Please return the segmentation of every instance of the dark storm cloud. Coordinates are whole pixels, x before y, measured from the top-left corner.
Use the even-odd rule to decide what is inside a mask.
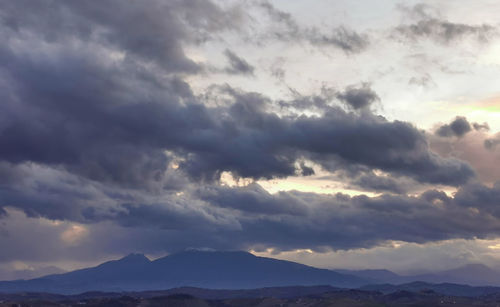
[[[229,88],[225,91],[233,103],[227,108],[209,108],[196,101],[187,83],[175,78],[162,79],[154,74],[148,74],[135,66],[106,67],[90,54],[82,52],[53,59],[48,63],[41,59],[24,57],[3,49],[2,61],[8,64],[3,71],[12,81],[12,94],[20,103],[5,104],[7,114],[11,114],[0,132],[0,158],[13,163],[28,161],[53,165],[64,165],[67,169],[99,181],[107,181],[134,186],[160,179],[170,159],[162,152],[169,149],[184,158],[180,166],[195,178],[216,180],[222,171],[230,171],[241,177],[262,178],[285,177],[296,173],[295,161],[303,157],[317,161],[327,168],[325,161],[339,159],[345,162],[363,165],[412,176],[420,181],[455,185],[463,183],[474,174],[468,165],[456,160],[442,158],[429,151],[424,135],[411,125],[401,122],[391,122],[371,114],[356,115],[333,107],[320,117],[282,117],[265,109],[269,99],[259,93],[248,93]]]
[[[315,27],[304,27],[298,23],[290,14],[280,10],[267,1],[262,1],[260,5],[268,15],[273,22],[277,23],[280,27],[268,31],[272,39],[290,42],[304,41],[316,46],[331,46],[342,50],[347,53],[357,53],[366,49],[370,43],[367,35],[358,33],[355,31],[342,26],[330,29],[330,31],[325,32]]]
[[[97,3],[57,1],[13,1],[0,3],[0,89],[0,208],[17,208],[36,221],[46,219],[81,223],[100,232],[94,236],[96,248],[111,246],[121,251],[119,244],[102,241],[107,228],[125,230],[120,245],[159,250],[204,246],[235,249],[262,245],[283,248],[348,248],[373,246],[385,240],[407,240],[411,242],[425,242],[458,237],[484,236],[498,233],[497,222],[468,210],[482,194],[463,189],[460,205],[438,193],[417,197],[385,195],[374,198],[292,192],[270,194],[256,184],[238,188],[223,187],[219,180],[223,172],[231,172],[235,178],[266,179],[313,175],[312,163],[328,171],[350,171],[358,186],[378,191],[404,192],[393,180],[367,176],[377,169],[395,178],[407,177],[416,182],[460,186],[475,178],[474,170],[464,161],[440,156],[430,150],[425,133],[407,122],[389,120],[371,113],[368,107],[379,98],[367,85],[339,92],[325,90],[321,95],[276,101],[262,94],[221,86],[217,104],[213,105],[193,93],[185,75],[200,72],[200,66],[183,53],[185,45],[199,43],[236,26],[240,17],[237,9],[225,9],[206,1],[161,1],[141,2],[108,0]],[[330,37],[311,29],[299,29],[300,38],[314,44],[333,45],[347,52],[358,52],[368,44],[364,37],[343,28],[335,29]],[[299,115],[273,112],[277,106],[295,106],[298,110],[302,106],[315,106],[316,115]],[[292,31],[296,23],[285,13],[272,10]],[[234,69],[247,70],[241,59],[231,53],[228,57]],[[40,235],[58,238],[64,229],[56,225]],[[336,98],[363,112],[347,110],[330,103]],[[278,31],[282,41],[293,38]],[[17,240],[9,239],[8,244],[14,246]],[[490,212],[490,207],[484,205],[481,209]],[[3,216],[10,211],[0,209]]]
[[[20,39],[14,51],[7,43],[0,50],[0,60],[5,64],[2,70],[10,99],[2,106],[6,119],[0,130],[0,158],[11,163],[33,162],[64,167],[70,171],[100,182],[108,182],[132,187],[145,186],[162,180],[164,172],[173,157],[181,158],[180,165],[192,178],[217,181],[222,171],[230,171],[237,177],[264,178],[285,177],[297,173],[296,161],[304,158],[317,162],[332,171],[331,161],[366,166],[409,176],[423,182],[457,185],[465,182],[474,175],[469,166],[457,160],[441,158],[429,151],[424,135],[412,126],[402,122],[391,122],[371,114],[355,115],[334,107],[328,107],[324,115],[317,117],[278,116],[266,107],[273,101],[258,93],[249,93],[225,87],[230,104],[226,107],[209,107],[192,94],[189,84],[175,76],[167,76],[153,68],[145,68],[133,59],[143,60],[142,48],[137,52],[132,41],[136,34],[122,31],[122,19],[106,19],[107,13],[100,6],[62,3],[55,11],[43,10],[37,18],[10,20],[7,13],[2,20],[7,27],[6,42],[13,39],[11,31],[24,35],[47,34],[53,15],[61,18],[53,20],[64,29],[54,38],[41,35],[39,39]],[[151,10],[187,14],[184,2],[152,2],[159,7],[119,7],[116,14],[127,20],[134,16],[142,16]],[[365,107],[379,97],[365,84],[362,88],[349,88],[337,97],[356,108]],[[171,21],[158,21],[156,32],[167,26],[163,22],[174,23],[175,35],[168,31],[164,35],[165,43],[172,40],[181,46],[182,40],[191,39],[185,32],[200,24],[195,17],[186,25],[175,18]],[[201,14],[200,18],[215,32],[228,24],[218,14],[221,10],[204,3],[192,2],[200,6],[188,14]],[[54,51],[50,54],[34,52],[28,47],[50,42]],[[151,48],[166,49],[157,45],[157,36],[145,36],[144,40],[153,40]],[[113,57],[114,47],[128,54],[122,59]],[[107,49],[110,39],[113,49],[97,52],[90,42]],[[16,5],[9,2],[2,10],[15,13]],[[88,27],[88,36],[72,29],[78,26]],[[114,36],[103,42],[97,29]],[[175,62],[185,63],[184,58],[162,55]],[[83,47],[65,43],[71,40],[81,41]],[[162,68],[176,70],[181,66],[171,64]],[[161,18],[152,12],[151,18]],[[159,55],[150,58],[160,61]]]
[[[465,117],[458,116],[449,124],[447,124],[443,125],[436,130],[436,134],[442,137],[453,137],[451,136],[461,137],[472,130],[472,128],[470,124]]]
[[[491,188],[477,184],[472,184],[459,189],[455,197],[450,197],[441,191],[430,190],[416,197],[386,194],[371,198],[363,195],[352,197],[344,194],[326,195],[293,191],[270,194],[257,185],[235,188],[215,186],[197,192],[197,196],[208,202],[212,207],[231,210],[233,223],[225,223],[223,227],[217,226],[217,219],[213,217],[203,219],[203,226],[191,224],[191,215],[181,217],[167,212],[165,207],[149,205],[136,207],[119,217],[119,221],[128,221],[122,225],[131,226],[130,220],[140,221],[150,227],[159,226],[163,228],[172,226],[171,231],[183,231],[183,238],[198,246],[232,249],[263,247],[272,247],[281,250],[308,248],[315,250],[336,249],[369,248],[390,240],[423,243],[458,238],[470,239],[491,237],[500,234],[500,213],[496,208],[496,201],[500,195],[498,187]],[[182,243],[173,241],[168,247],[172,249],[181,248]],[[177,222],[167,223],[171,220]]]
[[[358,196],[352,197],[344,194],[328,195],[293,191],[270,194],[255,183],[245,187],[204,186],[169,202],[157,203],[125,202],[118,206],[114,215],[95,211],[92,216],[96,231],[103,227],[103,232],[95,233],[91,241],[101,242],[110,237],[116,240],[114,232],[119,227],[124,227],[118,231],[125,235],[110,245],[117,245],[115,250],[121,250],[125,247],[132,250],[140,249],[154,252],[175,251],[187,247],[207,247],[219,249],[243,249],[272,247],[278,250],[292,250],[304,247],[319,251],[331,249],[340,250],[358,248],[369,248],[392,240],[421,243],[460,238],[488,238],[500,234],[500,212],[496,207],[500,191],[498,185],[492,188],[478,184],[470,184],[460,188],[454,197],[447,196],[443,191],[429,190],[418,196],[389,195],[385,194],[377,197]],[[112,220],[116,226],[105,224],[105,220]],[[130,240],[131,234],[139,240]],[[101,248],[99,244],[93,248]],[[25,257],[35,257],[31,254]]]
[[[381,192],[381,191],[394,193],[397,194],[403,194],[410,190],[412,186],[410,185],[415,185],[415,182],[402,178],[393,178],[386,176],[378,176],[372,172],[367,173],[363,174],[358,177],[353,179],[350,184],[351,184],[364,190]]]
[[[235,53],[228,49],[226,49],[224,53],[227,58],[229,62],[229,67],[225,69],[226,72],[232,74],[242,74],[253,75],[255,68],[250,64],[246,61],[235,54]]]
[[[315,174],[315,172],[313,168],[309,167],[303,162],[301,162],[300,165],[300,174],[303,176],[310,176]]]
[[[489,127],[488,123],[479,124],[474,122],[470,123],[465,117],[461,116],[457,116],[451,123],[440,126],[435,132],[435,134],[441,137],[462,137],[466,134],[470,132],[474,129],[476,131],[489,131]]]
[[[358,116],[351,113],[344,113],[339,110],[332,110],[322,118],[300,118],[291,130],[298,134],[293,136],[298,145],[308,149],[310,159],[320,164],[326,169],[332,171],[341,168],[341,165],[360,165],[408,176],[422,182],[435,183],[444,183],[452,185],[459,185],[474,176],[474,171],[466,164],[456,159],[443,159],[429,150],[424,134],[411,125],[400,121],[390,122],[381,117],[369,115]],[[336,129],[329,129],[329,125],[335,125]],[[451,174],[458,176],[454,178]]]
[[[352,87],[354,86],[349,87],[343,92],[337,93],[337,98],[347,104],[351,108],[356,110],[369,107],[373,102],[380,100],[377,94],[372,90],[368,84],[364,84],[360,87]]]
[[[221,171],[230,171],[241,177],[265,178],[292,176],[296,171],[295,162],[304,157],[320,164],[326,169],[331,171],[351,164],[380,169],[412,177],[422,182],[456,185],[464,183],[475,174],[467,164],[455,159],[443,159],[429,150],[424,134],[411,125],[403,122],[390,122],[383,118],[369,113],[361,115],[347,112],[337,107],[331,107],[321,116],[278,117],[276,114],[266,111],[266,98],[256,93],[247,93],[228,88],[228,94],[235,100],[227,112],[228,117],[222,117],[222,129],[224,137],[216,138],[209,142],[202,152],[197,153],[193,152],[182,165],[194,177],[216,178]],[[232,118],[226,123],[225,118]]]
[[[0,203],[3,205],[21,209],[28,217],[44,217],[56,220],[68,220],[82,222],[82,210],[99,202],[104,211],[106,207],[115,205],[116,201],[107,196],[105,190],[97,185],[93,186],[84,180],[82,180],[77,177],[46,168],[31,167],[26,165],[19,166],[25,173],[28,178],[22,181],[0,186]],[[120,193],[115,193],[113,198],[120,199]]]
[[[114,246],[114,251],[138,250],[155,252],[174,251],[187,247],[210,247],[218,249],[244,249],[262,247],[271,247],[281,250],[308,248],[315,250],[336,249],[369,248],[390,240],[398,240],[421,243],[457,238],[483,238],[500,233],[500,213],[496,208],[496,201],[500,194],[498,186],[492,188],[477,184],[469,184],[460,188],[453,198],[440,191],[430,190],[417,197],[386,195],[371,198],[363,195],[353,197],[343,194],[329,195],[293,191],[270,194],[259,185],[253,184],[243,187],[232,187],[217,185],[187,185],[182,194],[153,194],[147,191],[107,188],[63,172],[55,172],[47,168],[45,173],[31,169],[32,182],[18,183],[18,192],[2,193],[2,202],[10,208],[19,208],[32,217],[39,217],[83,223],[90,230],[89,247],[82,244],[81,248],[93,248],[99,253]],[[30,234],[34,239],[39,234],[48,240],[53,236],[58,237],[59,226],[47,226],[45,230]],[[32,252],[24,254],[3,254],[4,259],[47,257],[47,252],[35,256]],[[8,237],[0,240],[11,242],[12,248],[22,247]],[[120,231],[119,241],[106,242],[107,238],[117,239],[115,231]],[[77,257],[84,257],[89,251],[82,254],[77,247],[73,252],[80,253]],[[16,220],[16,227],[22,228],[22,223]],[[21,222],[29,224],[29,219]],[[64,256],[72,252],[65,251]]]
[[[471,25],[460,23],[454,23],[440,17],[438,13],[432,12],[432,8],[423,4],[418,4],[413,7],[400,6],[399,8],[404,12],[412,19],[416,20],[414,23],[401,25],[394,29],[394,33],[396,37],[401,37],[413,40],[417,40],[423,38],[427,38],[443,44],[448,44],[454,41],[467,37],[471,37],[476,39],[481,42],[488,41],[490,37],[497,33],[497,29],[493,26],[487,24]]]
[[[95,180],[135,184],[161,176],[167,162],[167,158],[157,142],[161,131],[170,131],[171,137],[175,136],[172,128],[176,128],[176,122],[194,122],[198,125],[204,126],[203,110],[195,106],[179,107],[179,101],[185,97],[189,99],[190,93],[189,86],[180,80],[165,80],[161,86],[152,85],[148,82],[160,82],[150,75],[147,80],[138,72],[126,69],[106,69],[95,64],[97,59],[83,55],[63,57],[57,62],[48,65],[41,59],[21,59],[9,53],[9,58],[3,58],[9,65],[6,72],[20,90],[12,90],[21,103],[6,106],[6,113],[11,113],[12,117],[5,122],[0,134],[0,158],[13,163],[28,161],[50,164],[62,164]],[[161,90],[166,91],[162,96],[166,103],[149,101]]]
[[[43,35],[44,40],[51,42],[65,42],[74,36],[87,41],[107,45],[146,61],[152,61],[170,70],[177,71],[194,71],[198,69],[197,65],[184,55],[180,42],[186,35],[177,16],[174,15],[170,7],[159,2],[152,2],[152,5],[142,5],[132,2],[122,3],[111,0],[97,3],[71,2],[58,1],[51,5],[49,1],[43,1],[35,3],[30,1],[8,2],[2,2],[2,24],[12,30],[11,35],[22,35],[24,31],[34,31]],[[141,20],[141,22],[129,22],[133,20]],[[173,2],[174,6],[180,4]],[[114,10],[108,10],[111,6]]]
[[[346,195],[339,194],[332,196],[295,192],[285,192],[274,195],[275,200],[290,205],[290,197],[297,203],[302,203],[307,210],[304,217],[296,216],[296,208],[287,215],[281,214],[279,218],[261,216],[241,222],[243,229],[248,231],[235,234],[237,240],[239,235],[258,244],[280,247],[284,249],[302,248],[306,246],[319,251],[322,247],[337,249],[371,247],[387,240],[397,240],[420,243],[455,238],[469,238],[495,236],[500,230],[500,223],[494,200],[499,198],[498,187],[490,188],[480,185],[472,185],[461,188],[454,199],[441,192],[430,190],[417,197],[383,195],[378,197],[370,198],[363,196],[350,197]],[[232,199],[240,191],[235,191],[230,194]],[[258,235],[260,239],[252,238],[251,235]],[[260,198],[271,196],[265,193]],[[469,209],[480,208],[479,212]],[[489,219],[491,213],[495,218]],[[254,199],[258,199],[257,195],[253,195]]]
[[[95,2],[40,1],[36,2],[22,0],[14,2],[2,2],[0,7],[3,28],[13,31],[7,35],[20,36],[33,32],[42,35],[42,39],[50,43],[69,43],[75,38],[83,40],[86,44],[93,43],[108,47],[145,62],[151,62],[170,71],[185,72],[196,72],[200,67],[184,54],[182,42],[197,42],[205,40],[220,30],[237,27],[240,16],[238,9],[224,10],[209,1],[192,0],[184,1],[149,1],[147,5],[133,1],[110,0]]]
[[[299,198],[294,197],[290,194],[281,192],[276,195],[272,195],[266,192],[262,187],[257,184],[252,184],[245,187],[237,189],[228,187],[214,186],[202,189],[197,192],[197,196],[201,199],[220,207],[233,209],[248,212],[260,214],[283,214],[305,216],[307,212],[307,205]]]

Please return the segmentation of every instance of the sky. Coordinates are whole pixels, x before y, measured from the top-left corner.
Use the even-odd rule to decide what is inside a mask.
[[[71,270],[138,252],[154,258],[190,248],[218,250],[245,250],[258,255],[285,259],[325,268],[386,268],[402,273],[452,268],[469,263],[482,263],[500,269],[500,92],[497,81],[500,74],[500,3],[490,0],[464,1],[336,1],[108,0],[100,1],[0,1],[0,247],[0,280],[55,270]]]

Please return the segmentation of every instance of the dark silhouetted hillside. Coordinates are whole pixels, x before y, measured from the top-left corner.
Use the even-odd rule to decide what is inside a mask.
[[[327,285],[350,288],[361,286],[370,283],[365,279],[324,269],[320,269],[292,262],[255,256],[246,252],[217,252],[197,251],[193,250],[174,254],[152,261],[143,255],[137,254],[132,254],[121,259],[107,262],[95,267],[75,271],[63,274],[52,275],[30,280],[0,282],[0,292],[16,292],[23,291],[61,293],[68,294],[89,291],[135,291],[165,289],[186,286],[217,289],[244,289],[281,286],[307,285]]]

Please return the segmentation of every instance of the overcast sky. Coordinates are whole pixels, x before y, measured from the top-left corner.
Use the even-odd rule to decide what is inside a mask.
[[[500,92],[497,82],[500,76],[500,2],[491,0],[458,1],[230,1],[182,0],[124,1],[0,0],[0,280],[13,270],[32,270],[52,265],[68,270],[138,252],[157,257],[188,248],[239,250],[330,268],[386,268],[401,272],[450,268],[473,262],[500,268]]]

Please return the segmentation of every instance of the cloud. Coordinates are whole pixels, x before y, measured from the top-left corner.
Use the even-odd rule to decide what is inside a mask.
[[[337,47],[348,53],[355,53],[360,52],[367,48],[369,44],[369,40],[367,34],[360,34],[348,28],[341,26],[336,28],[332,29],[331,33],[327,34],[322,33],[316,28],[310,28],[305,31],[305,35],[310,43],[314,45],[325,46],[333,45]]]
[[[350,184],[365,191],[388,192],[398,194],[404,194],[419,185],[417,183],[407,178],[402,177],[398,178],[394,178],[387,176],[378,176],[372,172],[368,172],[352,179]]]
[[[80,54],[75,51],[72,55],[53,59],[50,65],[40,59],[28,59],[5,51],[4,60],[12,65],[5,70],[13,80],[12,95],[23,102],[5,111],[13,114],[0,133],[0,158],[11,163],[33,162],[51,165],[61,165],[74,172],[94,180],[132,186],[160,181],[171,159],[163,151],[169,150],[182,159],[180,167],[194,177],[208,180],[217,179],[221,172],[229,171],[240,177],[262,178],[285,177],[295,173],[295,161],[305,157],[318,162],[328,169],[325,161],[334,159],[412,176],[422,181],[456,185],[464,182],[474,174],[463,162],[443,159],[428,151],[424,135],[411,125],[401,122],[390,122],[381,117],[370,114],[357,115],[333,107],[320,117],[295,116],[282,118],[266,109],[271,100],[261,94],[244,92],[227,87],[223,90],[230,102],[228,108],[209,108],[194,97],[188,84],[176,78],[161,79],[154,74],[136,73],[137,65],[108,68],[87,52]],[[374,93],[366,89],[345,91],[344,98],[354,103],[366,103],[361,99],[374,99]]]
[[[418,4],[412,7],[398,6],[407,16],[416,21],[413,23],[400,25],[394,29],[394,36],[400,37],[414,41],[421,39],[429,39],[442,44],[449,44],[455,41],[468,37],[470,37],[482,42],[488,41],[491,36],[496,35],[497,31],[495,27],[489,24],[471,25],[460,23],[455,23],[439,17],[437,12],[433,12],[431,7],[423,4]]]
[[[429,141],[431,150],[443,157],[454,157],[461,160],[466,161],[471,165],[476,172],[478,177],[481,181],[489,184],[493,184],[500,179],[500,168],[496,162],[500,157],[500,152],[494,150],[494,144],[487,144],[497,139],[496,135],[492,135],[482,129],[479,130],[473,130],[460,137],[442,137],[434,135],[429,135]]]
[[[484,140],[484,147],[489,150],[493,151],[499,144],[500,146],[500,137],[496,136],[497,137],[489,138]]]
[[[409,79],[408,84],[420,86],[425,88],[429,87],[436,86],[436,85],[429,73],[426,73],[421,76],[414,76]]]
[[[443,159],[429,151],[425,136],[410,124],[398,121],[390,122],[384,118],[370,113],[360,115],[348,112],[333,106],[322,116],[295,116],[280,118],[276,114],[265,111],[267,99],[258,93],[247,93],[227,88],[227,92],[234,101],[228,110],[228,114],[225,118],[231,118],[232,122],[222,123],[231,130],[223,133],[225,137],[217,139],[215,133],[213,139],[202,153],[194,153],[183,162],[182,167],[193,176],[205,178],[216,178],[221,171],[229,171],[240,177],[261,178],[286,177],[295,173],[295,163],[298,159],[305,158],[318,163],[329,171],[348,165],[358,165],[409,176],[423,182],[457,185],[465,182],[474,176],[473,170],[467,165],[455,159]]]
[[[482,124],[476,123],[472,123],[473,128],[477,131],[489,131],[490,129],[489,124],[485,122]]]
[[[6,226],[1,226],[0,245],[12,247],[1,259],[47,259],[52,256],[90,258],[96,255],[127,252],[131,250],[160,252],[199,246],[220,249],[245,249],[265,246],[279,249],[310,248],[315,250],[372,247],[389,240],[423,243],[455,238],[485,237],[498,234],[497,213],[491,204],[499,189],[470,184],[477,174],[471,165],[455,156],[437,154],[428,142],[432,137],[408,122],[387,119],[372,112],[369,107],[381,99],[367,83],[338,91],[324,86],[319,94],[296,95],[290,99],[271,98],[262,93],[243,90],[226,85],[213,85],[215,104],[202,94],[195,93],[190,82],[195,75],[203,76],[202,65],[185,54],[185,48],[215,38],[220,33],[238,27],[244,14],[236,7],[222,7],[207,1],[152,1],[147,4],[107,0],[99,3],[18,1],[1,3],[0,90],[0,215]],[[379,193],[377,197],[317,194],[294,191],[270,194],[255,182],[245,187],[226,187],[220,181],[221,173],[230,172],[234,178],[267,179],[314,175],[311,165],[328,173],[344,172],[348,184]],[[299,40],[317,46],[331,46],[349,53],[360,52],[368,46],[368,37],[340,26],[326,33],[313,27],[300,27],[291,16],[266,3],[262,6],[277,23],[289,29],[269,32],[279,41]],[[420,185],[437,184],[459,187],[458,195],[450,198],[440,191],[430,191],[419,196],[403,195],[411,184]],[[226,53],[231,72],[251,74],[255,68],[227,48]],[[462,128],[451,123],[448,128],[453,134],[468,137]]]
[[[272,21],[278,25],[278,28],[272,28],[268,31],[270,39],[289,42],[305,41],[314,46],[331,46],[339,49],[347,53],[358,53],[363,51],[369,46],[370,42],[367,34],[361,34],[351,29],[341,26],[336,27],[331,29],[326,33],[316,27],[305,27],[301,25],[288,13],[280,10],[267,1],[263,1],[258,4],[267,14]]]
[[[228,49],[226,49],[224,53],[226,56],[229,62],[229,67],[224,70],[228,73],[233,74],[253,75],[254,73],[255,68],[243,59],[239,57],[233,52]]]
[[[430,190],[417,197],[384,195],[371,198],[364,196],[350,197],[342,194],[332,195],[320,195],[311,193],[287,192],[272,195],[252,188],[254,193],[251,198],[245,197],[245,206],[237,208],[244,211],[247,217],[241,220],[242,230],[235,233],[235,240],[242,242],[246,238],[255,245],[265,245],[285,249],[310,248],[314,250],[325,248],[338,249],[365,248],[378,245],[383,241],[392,240],[421,243],[456,238],[468,238],[494,236],[499,230],[498,213],[493,202],[498,196],[498,187],[490,188],[480,185],[469,185],[461,189],[453,199],[442,192]],[[258,203],[267,203],[266,197],[272,197],[274,202],[282,203],[284,210],[273,214],[263,208],[267,216],[257,215],[253,218],[254,208],[262,208]],[[247,188],[234,189],[230,194],[222,194],[220,199],[212,199],[212,204],[223,205],[227,196],[230,200],[247,194]],[[301,204],[305,211],[301,213],[293,207],[286,207],[295,204]],[[490,213],[496,217],[492,221],[489,217]],[[481,211],[471,210],[478,207]],[[252,238],[253,234],[259,238]],[[255,207],[248,204],[253,203]]]
[[[380,100],[379,96],[371,89],[369,85],[365,83],[361,87],[357,88],[352,86],[347,88],[345,91],[337,94],[337,98],[347,104],[351,108],[356,110],[369,107],[373,103]]]
[[[176,75],[165,75],[164,70],[175,72],[188,61],[183,54],[157,54],[150,57],[142,48],[150,43],[152,49],[159,51],[167,47],[158,45],[158,34],[171,44],[195,39],[185,33],[200,25],[195,15],[184,24],[177,20],[167,21],[156,12],[188,14],[184,2],[156,3],[150,7],[118,7],[116,16],[103,11],[101,6],[78,4],[64,4],[55,11],[43,11],[39,16],[10,22],[5,39],[7,43],[0,50],[0,60],[6,64],[1,73],[5,78],[10,99],[1,108],[6,117],[0,131],[0,159],[9,163],[33,162],[54,167],[63,167],[68,171],[96,181],[136,188],[160,185],[171,159],[178,159],[180,168],[196,180],[217,180],[222,172],[227,171],[238,177],[261,178],[283,178],[297,173],[296,162],[305,159],[318,163],[328,170],[347,164],[352,164],[407,176],[423,182],[459,185],[475,175],[467,164],[456,160],[444,159],[429,151],[423,134],[411,125],[399,121],[391,122],[372,114],[353,114],[336,107],[328,107],[322,116],[280,116],[268,107],[274,102],[260,93],[246,92],[225,86],[221,91],[228,103],[225,107],[210,107],[202,98],[194,95],[189,84]],[[143,46],[135,45],[141,34],[123,32],[122,18],[147,15],[151,9],[152,18],[159,18],[156,30],[143,38],[147,43]],[[229,26],[219,7],[195,1],[192,14],[200,14],[199,18],[209,25],[205,28],[216,32]],[[354,108],[366,107],[379,97],[366,84],[359,88],[350,87],[336,96]],[[61,17],[57,25],[65,28],[54,38],[47,36],[50,24],[37,26],[40,21],[49,18],[51,13]],[[51,47],[51,53],[38,52],[33,46],[42,46],[49,43]],[[159,67],[144,67],[146,57],[158,62]],[[12,42],[11,33],[20,29],[24,35]],[[16,12],[17,5],[5,4],[7,12]],[[78,25],[86,28],[87,32],[69,31]],[[159,31],[168,25],[173,22],[172,28],[160,35]],[[107,33],[107,40],[101,40],[100,29]],[[126,57],[116,57],[117,47]],[[163,56],[176,63],[164,64]],[[325,93],[326,100],[334,93]],[[79,43],[66,44],[71,40]],[[186,68],[183,72],[193,72]]]
[[[10,30],[7,35],[13,37],[19,36],[28,38],[30,34],[39,33],[42,40],[53,43],[83,42],[85,47],[92,44],[114,50],[131,59],[153,64],[172,72],[196,72],[201,68],[183,53],[183,42],[194,42],[208,39],[215,32],[232,27],[237,27],[240,15],[237,9],[224,10],[210,1],[191,0],[187,1],[152,1],[145,5],[131,1],[106,0],[98,3],[56,1],[52,6],[50,1],[42,1],[35,4],[29,1],[21,1],[14,3],[3,3],[0,8],[2,12],[2,23],[4,30]],[[107,10],[111,6],[114,10]]]
[[[85,227],[84,236],[74,241],[72,235],[63,256],[86,249],[90,250],[79,256],[81,260],[100,248],[98,254],[139,250],[156,253],[177,251],[188,246],[221,249],[259,249],[272,248],[278,251],[283,250],[310,249],[315,251],[346,250],[379,246],[392,241],[414,242],[419,244],[459,238],[467,239],[496,237],[500,232],[500,211],[495,207],[500,193],[499,186],[489,187],[479,184],[469,184],[459,189],[454,197],[447,196],[443,191],[429,190],[417,196],[391,195],[385,194],[375,197],[360,195],[352,197],[344,194],[326,195],[293,191],[271,194],[255,184],[244,187],[205,186],[168,203],[124,203],[115,216],[94,214],[94,223],[75,228],[73,222],[55,223],[49,222],[45,219],[26,219],[10,209],[6,230],[10,235],[0,238],[0,242],[11,245],[13,251],[2,255],[3,259],[47,259],[51,253],[33,254],[21,252],[31,250],[26,246],[38,240],[51,246],[66,242],[68,233],[82,234],[79,227]],[[28,230],[34,222],[40,229],[32,233],[32,241],[12,242],[20,235]],[[43,246],[35,244],[30,249],[37,250]]]
[[[461,137],[472,130],[471,126],[465,117],[462,117],[458,116],[449,124],[447,124],[443,125],[436,130],[436,134],[442,137],[449,137],[454,136]]]
[[[300,164],[300,174],[303,176],[310,176],[315,174],[315,173],[314,169],[304,164],[306,163],[302,162]]]

